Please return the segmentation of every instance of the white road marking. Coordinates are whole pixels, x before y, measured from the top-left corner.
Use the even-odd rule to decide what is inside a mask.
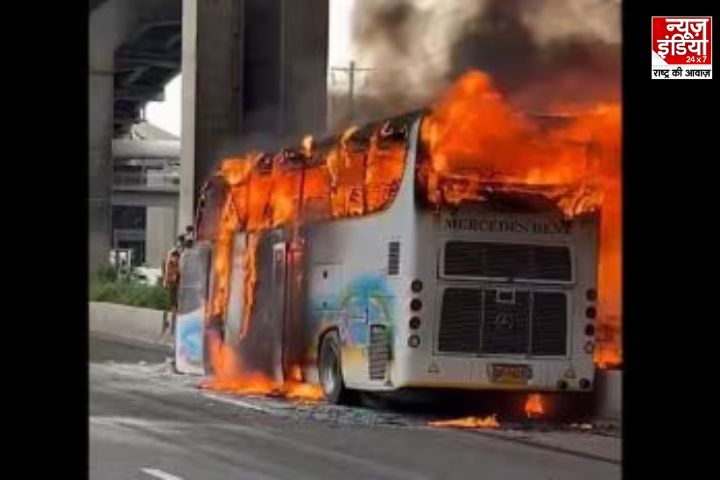
[[[141,428],[162,431],[170,429],[179,426],[183,426],[185,422],[167,421],[143,419],[135,417],[121,416],[90,416],[89,421],[91,425],[110,427],[133,428]]]
[[[162,470],[158,469],[146,468],[142,468],[141,471],[146,474],[162,480],[183,480],[183,478],[168,473]]]
[[[269,409],[240,400],[219,395],[210,393],[203,393],[203,396],[212,399],[226,403],[257,411],[265,413],[270,413]]]

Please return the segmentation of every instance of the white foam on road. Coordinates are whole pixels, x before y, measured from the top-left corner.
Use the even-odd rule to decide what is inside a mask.
[[[159,469],[149,468],[142,468],[141,471],[146,474],[162,480],[183,480],[183,478],[175,475],[171,474]]]

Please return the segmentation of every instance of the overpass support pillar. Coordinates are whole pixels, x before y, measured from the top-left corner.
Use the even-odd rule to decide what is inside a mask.
[[[181,166],[179,225],[180,230],[192,222],[197,194],[219,160],[225,155],[236,155],[252,149],[268,150],[300,140],[302,134],[322,132],[326,124],[328,0],[183,0],[182,70],[183,74],[182,101]]]
[[[117,47],[133,26],[140,1],[108,0],[91,11],[89,18],[88,41],[89,86],[88,93],[88,160],[89,164],[88,193],[89,250],[88,263],[90,277],[109,262],[109,251],[111,247],[112,177],[112,143],[114,124],[114,54]]]
[[[88,259],[89,275],[93,275],[100,268],[108,263],[111,244],[111,228],[112,156],[111,145],[113,133],[114,67],[114,50],[116,41],[112,34],[117,7],[112,0],[95,9],[90,15],[89,30],[88,127],[88,156],[89,166],[88,191],[89,255]]]
[[[147,206],[146,239],[145,256],[146,264],[152,267],[160,267],[164,261],[166,253],[175,245],[177,216],[175,209],[167,207]]]
[[[242,70],[242,14],[243,2],[236,0],[218,0],[214,2],[199,0],[183,0],[182,17],[182,102],[180,199],[178,229],[184,231],[185,226],[192,224],[196,199],[199,189],[213,169],[221,154],[222,146],[238,135],[241,110],[240,90]]]
[[[110,146],[113,128],[113,79],[112,74],[91,71],[89,77],[89,197],[88,201],[89,237],[89,275],[95,273],[99,268],[108,263],[111,240],[111,185],[112,167]]]

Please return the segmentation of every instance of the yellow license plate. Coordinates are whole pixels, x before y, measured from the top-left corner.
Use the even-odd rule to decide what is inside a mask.
[[[531,376],[531,370],[529,366],[523,365],[503,365],[495,364],[491,366],[490,373],[490,378],[493,383],[519,385],[526,385]]]

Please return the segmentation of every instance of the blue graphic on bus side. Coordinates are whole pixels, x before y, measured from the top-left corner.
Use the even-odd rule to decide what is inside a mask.
[[[203,322],[202,309],[190,314],[181,316],[178,320],[177,325],[178,330],[176,338],[179,355],[187,362],[196,365],[202,365],[203,361]]]
[[[312,310],[310,317],[314,319],[315,329],[321,329],[328,323],[339,323],[345,327],[346,335],[344,341],[353,346],[365,346],[369,343],[368,324],[386,324],[388,334],[391,340],[395,314],[395,296],[384,275],[368,274],[356,278],[335,294],[313,298],[311,302]]]

